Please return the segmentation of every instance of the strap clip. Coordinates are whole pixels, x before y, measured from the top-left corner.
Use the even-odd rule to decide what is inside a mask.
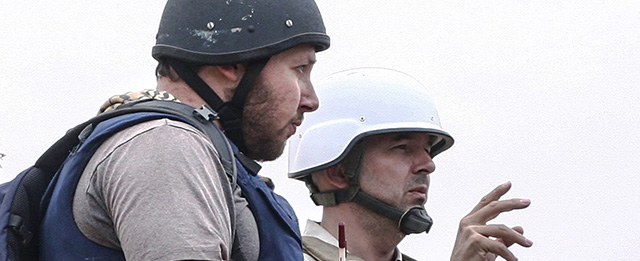
[[[199,109],[194,109],[193,113],[195,117],[204,122],[212,122],[215,120],[221,119],[220,118],[217,112],[216,112],[207,105],[205,104]]]

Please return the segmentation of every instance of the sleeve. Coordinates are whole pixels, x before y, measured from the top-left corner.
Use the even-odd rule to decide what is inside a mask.
[[[215,149],[208,139],[190,126],[166,120],[164,124],[150,129],[132,136],[117,147],[98,166],[95,184],[100,184],[106,212],[112,219],[114,229],[127,260],[218,260],[229,259],[233,239],[234,215],[232,189],[228,178],[223,170]]]

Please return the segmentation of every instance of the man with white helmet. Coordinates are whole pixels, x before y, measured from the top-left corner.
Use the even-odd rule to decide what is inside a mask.
[[[343,222],[347,228],[346,239],[348,243],[349,259],[378,260],[413,260],[397,250],[397,245],[407,234],[429,232],[432,221],[423,207],[426,202],[429,185],[429,174],[436,170],[432,158],[451,147],[454,143],[451,135],[442,129],[436,108],[423,86],[412,77],[393,70],[377,68],[362,68],[345,71],[331,75],[316,85],[316,92],[323,101],[322,107],[314,113],[310,113],[290,142],[289,165],[289,177],[304,181],[311,192],[311,197],[315,204],[323,206],[323,216],[321,222],[308,221],[303,237],[303,245],[306,260],[336,260],[338,253],[338,226]],[[496,256],[501,256],[507,260],[515,260],[515,256],[507,248],[515,243],[528,247],[533,243],[523,236],[521,227],[508,228],[503,225],[485,225],[488,221],[505,211],[526,208],[530,201],[522,199],[498,200],[510,189],[510,182],[499,186],[487,195],[461,223],[451,260],[494,260]]]

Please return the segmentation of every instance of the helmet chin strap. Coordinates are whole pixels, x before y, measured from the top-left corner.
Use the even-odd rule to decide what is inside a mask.
[[[226,135],[242,152],[247,153],[247,149],[242,129],[242,118],[245,101],[248,94],[260,73],[271,57],[253,61],[248,63],[246,70],[235,91],[234,95],[230,101],[224,102],[202,78],[190,67],[186,64],[176,59],[166,59],[167,62],[180,77],[186,83],[212,108],[217,112]]]
[[[360,186],[358,179],[363,155],[364,155],[364,141],[362,140],[353,145],[349,153],[345,157],[343,161],[345,168],[343,175],[348,178],[349,188],[321,192],[314,183],[310,175],[306,177],[305,181],[311,193],[311,197],[316,205],[330,206],[334,206],[344,202],[353,202],[378,214],[394,221],[402,232],[406,234],[428,232],[432,225],[433,221],[424,208],[420,206],[414,206],[405,211],[390,205],[377,199],[363,191]]]
[[[402,232],[406,234],[428,232],[432,225],[433,221],[424,208],[420,206],[414,206],[405,211],[390,205],[377,199],[363,191],[360,186],[358,179],[364,153],[364,141],[362,140],[353,145],[350,151],[343,160],[345,167],[343,174],[348,180],[349,184],[349,188],[321,192],[317,186],[313,182],[311,175],[306,176],[305,182],[310,190],[312,200],[316,205],[329,206],[334,206],[344,202],[353,202],[378,214],[394,221]]]
[[[424,208],[420,206],[414,206],[405,211],[392,206],[381,201],[360,190],[355,196],[353,201],[357,204],[366,208],[380,215],[390,219],[397,223],[397,227],[405,234],[419,233],[423,232],[428,233],[433,223],[432,218],[429,216]]]
[[[412,207],[405,211],[390,205],[377,199],[358,188],[351,187],[347,189],[343,189],[323,192],[319,192],[314,184],[307,180],[307,184],[312,192],[311,197],[316,205],[329,206],[334,206],[346,202],[353,202],[374,212],[384,217],[391,219],[403,233],[407,234],[427,232],[428,233],[433,223],[432,219],[423,207],[419,206]]]

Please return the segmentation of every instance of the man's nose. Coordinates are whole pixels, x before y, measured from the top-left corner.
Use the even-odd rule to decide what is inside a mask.
[[[307,82],[301,86],[301,95],[300,106],[303,110],[305,112],[311,112],[317,110],[319,106],[319,101],[312,84],[309,80],[308,82]]]
[[[422,150],[422,152],[417,155],[415,165],[416,171],[413,173],[418,174],[430,174],[434,172],[436,167],[428,150]]]

